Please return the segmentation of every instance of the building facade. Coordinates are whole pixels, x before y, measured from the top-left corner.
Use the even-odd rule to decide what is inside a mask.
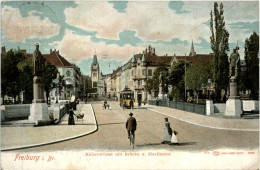
[[[93,57],[93,61],[91,67],[91,74],[92,90],[92,95],[97,95],[98,93],[98,85],[100,82],[99,83],[100,79],[100,71],[99,64],[97,58],[97,57],[95,54]]]

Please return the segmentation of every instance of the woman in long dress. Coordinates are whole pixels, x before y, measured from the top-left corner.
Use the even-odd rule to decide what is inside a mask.
[[[72,109],[70,109],[69,114],[68,125],[75,125],[74,116],[75,115]]]
[[[165,144],[166,143],[170,143],[171,141],[171,136],[169,134],[168,130],[170,126],[170,123],[168,122],[168,118],[165,118],[165,122],[164,131],[162,139],[162,143]]]

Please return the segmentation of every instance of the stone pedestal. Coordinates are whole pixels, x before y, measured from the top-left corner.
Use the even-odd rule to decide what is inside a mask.
[[[237,81],[235,76],[232,76],[230,79],[230,94],[229,98],[226,103],[226,105],[225,116],[240,117],[240,116],[243,112],[242,101],[240,100],[240,96],[238,96],[237,87]]]
[[[45,103],[44,96],[44,87],[43,78],[42,78],[35,76],[33,80],[33,94],[34,96],[33,103]]]
[[[148,100],[151,100],[151,94],[148,94]]]
[[[39,119],[41,121],[49,121],[48,107],[46,103],[32,103],[30,107],[30,112],[29,121],[34,123],[37,124],[38,124]]]
[[[54,104],[54,114],[53,112],[54,116],[54,120],[57,119],[59,120],[60,118],[60,104],[58,103],[56,104]]]
[[[5,121],[5,110],[1,108],[1,122]],[[3,106],[2,105],[2,107],[3,107]]]
[[[241,114],[243,113],[242,108],[242,103],[240,99],[228,99],[226,103],[226,105],[225,116],[240,117]]]
[[[159,99],[163,99],[162,86],[162,84],[159,84],[159,92],[158,97]]]
[[[207,100],[206,103],[206,115],[210,116],[211,115],[214,113],[214,107],[213,100]]]
[[[158,94],[158,98],[161,99],[163,99],[164,94],[163,96],[163,94]]]
[[[32,103],[30,107],[30,112],[29,121],[31,122],[35,122],[33,123],[38,124],[39,121],[50,121],[48,111],[48,107],[46,103],[45,104],[44,93],[44,88],[43,79],[40,77],[35,76],[33,80],[33,84],[34,98]]]

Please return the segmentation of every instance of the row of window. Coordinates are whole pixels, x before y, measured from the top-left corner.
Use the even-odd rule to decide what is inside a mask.
[[[148,69],[148,76],[152,76],[152,69]],[[145,76],[146,76],[146,69],[143,69],[142,71],[142,75]],[[137,76],[140,76],[140,72],[141,73],[139,69],[137,72]],[[134,70],[132,70],[132,76],[134,76]]]

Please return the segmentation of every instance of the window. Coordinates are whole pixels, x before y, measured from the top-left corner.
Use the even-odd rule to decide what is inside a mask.
[[[93,77],[97,77],[97,73],[93,73]]]
[[[140,76],[140,70],[138,70],[138,76]]]
[[[132,70],[132,76],[134,76],[134,70]]]
[[[146,76],[146,69],[143,69],[142,71],[142,75],[145,76]]]
[[[93,82],[93,88],[96,88],[97,86],[97,82]]]
[[[150,68],[148,71],[148,76],[152,76],[152,70]]]
[[[72,73],[68,70],[66,73],[67,76],[70,76],[71,74]]]
[[[138,86],[141,86],[142,84],[141,80],[138,80]]]

